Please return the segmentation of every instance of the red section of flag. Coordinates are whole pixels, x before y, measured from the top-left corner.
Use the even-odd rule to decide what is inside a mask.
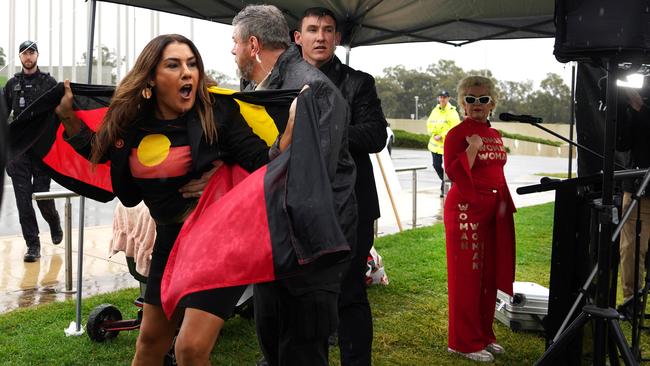
[[[86,110],[79,110],[75,111],[76,116],[80,119],[90,128],[94,131],[97,131],[99,126],[103,120],[104,117],[108,109],[109,108],[105,107],[101,108]]]
[[[171,253],[163,277],[161,287],[161,296],[163,309],[169,318],[172,314],[181,298],[190,293],[216,288],[272,281],[275,277],[273,254],[268,224],[264,186],[265,166],[243,179],[247,173],[240,167],[222,166],[212,177],[201,198],[197,207],[184,224]],[[211,252],[212,246],[208,245],[216,237],[225,245],[215,249],[219,253]],[[197,264],[192,268],[181,268],[190,264]]]
[[[110,163],[100,164],[94,167],[87,159],[77,153],[68,143],[63,140],[63,133],[64,129],[63,124],[59,124],[55,140],[51,148],[43,158],[43,162],[59,173],[107,191],[112,192],[112,188],[110,174]],[[108,108],[100,108],[92,110],[80,110],[74,112],[87,126],[96,131]]]
[[[158,164],[151,166],[146,166],[139,160],[137,148],[133,148],[129,157],[129,164],[133,178],[152,179],[179,177],[186,175],[191,168],[192,164],[190,146],[180,146],[178,147],[170,147],[167,156]]]

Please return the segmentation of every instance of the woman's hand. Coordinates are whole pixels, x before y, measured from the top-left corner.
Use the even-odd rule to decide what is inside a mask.
[[[60,104],[56,107],[55,111],[58,116],[63,124],[65,129],[68,136],[73,136],[79,133],[81,126],[81,122],[76,116],[73,109],[73,101],[74,97],[70,87],[70,82],[67,78],[64,82],[64,94],[61,99]]]
[[[297,107],[297,96],[292,102],[290,106],[288,119],[286,127],[280,140],[279,147],[280,152],[284,152],[288,147],[291,143],[292,139],[292,133],[294,125],[296,109]],[[301,93],[310,87],[308,85],[304,85],[300,92]]]
[[[466,140],[469,145],[466,150],[466,152],[470,169],[473,167],[475,160],[476,156],[480,150],[483,145],[483,140],[478,134],[474,134],[470,136],[466,136]]]
[[[223,165],[223,161],[217,160],[213,162],[214,168],[202,174],[201,178],[191,180],[182,187],[179,190],[183,198],[192,198],[201,196],[210,179],[217,170]]]
[[[469,145],[477,149],[478,150],[483,146],[483,142],[482,138],[478,135],[474,134],[470,136],[466,136],[466,140]]]

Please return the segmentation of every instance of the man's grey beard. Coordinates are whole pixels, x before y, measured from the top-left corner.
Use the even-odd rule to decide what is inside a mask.
[[[253,74],[254,64],[253,60],[249,60],[242,66],[238,65],[237,72],[238,77],[249,81],[253,81],[252,76],[253,78]]]

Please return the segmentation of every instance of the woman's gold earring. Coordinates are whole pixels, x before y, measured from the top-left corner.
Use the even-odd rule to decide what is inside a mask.
[[[148,100],[149,99],[152,97],[152,89],[150,84],[147,84],[147,87],[144,88],[141,93],[143,98]]]

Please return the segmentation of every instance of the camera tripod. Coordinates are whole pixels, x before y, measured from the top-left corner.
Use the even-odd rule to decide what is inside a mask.
[[[615,309],[609,307],[610,279],[611,243],[616,241],[623,224],[616,222],[618,216],[613,201],[614,153],[616,138],[617,88],[616,84],[618,63],[615,56],[607,60],[608,71],[606,100],[607,104],[604,148],[603,153],[602,201],[598,211],[599,234],[598,239],[598,263],[587,280],[577,300],[552,343],[535,365],[551,365],[557,355],[565,350],[564,349],[589,321],[593,321],[595,330],[593,346],[593,364],[597,366],[605,366],[608,350],[611,364],[618,364],[617,348],[620,353],[626,365],[638,365],[620,327],[619,321],[620,315]],[[581,312],[571,324],[562,332],[582,298],[596,276],[598,280],[595,305],[590,304],[583,307]],[[650,177],[647,171],[641,188],[645,188]],[[629,212],[634,206],[634,201],[626,213],[625,218],[629,217]],[[612,231],[614,224],[619,224],[617,229]]]

